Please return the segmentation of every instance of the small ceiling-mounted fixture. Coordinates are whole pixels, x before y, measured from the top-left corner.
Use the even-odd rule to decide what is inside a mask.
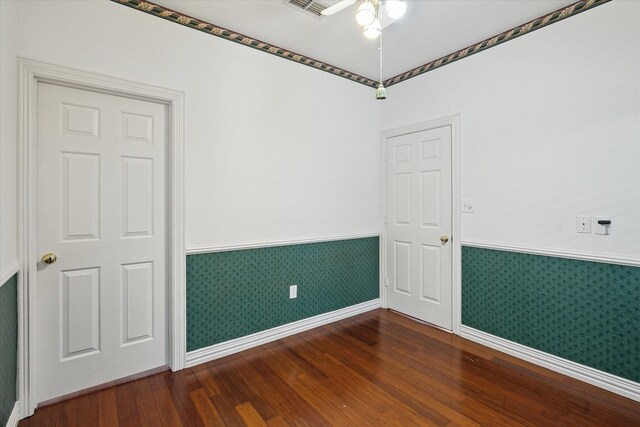
[[[364,27],[371,25],[375,21],[376,17],[376,13],[375,8],[371,2],[365,1],[358,8],[356,15],[356,20],[358,24]]]
[[[376,90],[376,100],[382,100],[386,99],[386,90],[383,83],[383,44],[382,29],[380,29],[379,40],[379,75],[380,77],[379,84]]]
[[[403,16],[406,11],[407,5],[404,0],[364,0],[362,4],[359,6],[355,17],[359,25],[363,26],[363,35],[368,38],[373,39],[379,37],[383,27]],[[341,5],[342,2],[335,5],[336,6]],[[330,10],[331,8],[325,9]]]
[[[371,24],[364,27],[363,34],[366,37],[370,39],[374,39],[380,36],[382,30],[380,20],[376,18],[375,18],[373,22]]]
[[[322,12],[327,8],[321,1],[317,0],[284,0],[284,3],[297,8],[302,11],[309,14],[319,17],[323,16]]]
[[[404,15],[406,11],[407,5],[404,0],[387,0],[386,2],[385,9],[388,17],[395,20],[400,18]]]
[[[358,24],[364,27],[363,33],[369,38],[376,38],[381,33],[374,29],[378,27],[383,28],[400,18],[405,14],[407,7],[405,0],[361,0],[362,2],[358,8],[355,17]],[[321,11],[321,14],[327,16],[335,14],[356,3],[359,0],[342,0],[329,7]],[[289,0],[293,2],[308,1],[310,0]]]

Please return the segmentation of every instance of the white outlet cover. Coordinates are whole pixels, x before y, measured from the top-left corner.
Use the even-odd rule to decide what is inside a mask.
[[[579,215],[577,216],[576,217],[576,232],[579,233],[585,233],[590,234],[591,232],[591,216],[585,215]]]

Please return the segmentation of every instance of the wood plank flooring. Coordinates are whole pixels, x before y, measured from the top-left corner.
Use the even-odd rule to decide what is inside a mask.
[[[635,402],[425,325],[390,311],[379,309],[176,373],[165,372],[40,408],[33,417],[20,421],[19,427],[44,426],[325,426],[471,426],[480,425],[503,426],[640,426],[640,403]]]

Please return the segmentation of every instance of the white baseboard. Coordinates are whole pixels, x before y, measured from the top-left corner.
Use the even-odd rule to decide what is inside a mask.
[[[6,427],[17,427],[17,426],[20,419],[19,413],[20,414],[19,404],[20,403],[16,402],[9,418],[7,422]]]
[[[465,338],[549,369],[607,390],[623,396],[640,402],[640,384],[630,380],[553,355],[483,332],[467,326],[462,325],[460,329],[460,335]]]
[[[186,353],[186,367],[190,367],[213,360],[276,340],[320,326],[372,310],[380,307],[380,299],[373,300],[319,315],[242,337]]]

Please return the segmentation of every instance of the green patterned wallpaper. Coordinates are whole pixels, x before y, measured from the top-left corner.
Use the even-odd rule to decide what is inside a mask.
[[[187,256],[187,350],[191,351],[306,318],[371,300],[379,297],[379,237],[348,240],[192,255]],[[298,285],[298,299],[289,299],[289,285]]]
[[[468,247],[462,247],[462,323],[473,328],[640,383],[640,268],[634,267],[493,250]]]
[[[7,422],[15,404],[16,400],[17,364],[17,275],[15,275],[0,287],[0,402],[0,426],[4,426]]]

